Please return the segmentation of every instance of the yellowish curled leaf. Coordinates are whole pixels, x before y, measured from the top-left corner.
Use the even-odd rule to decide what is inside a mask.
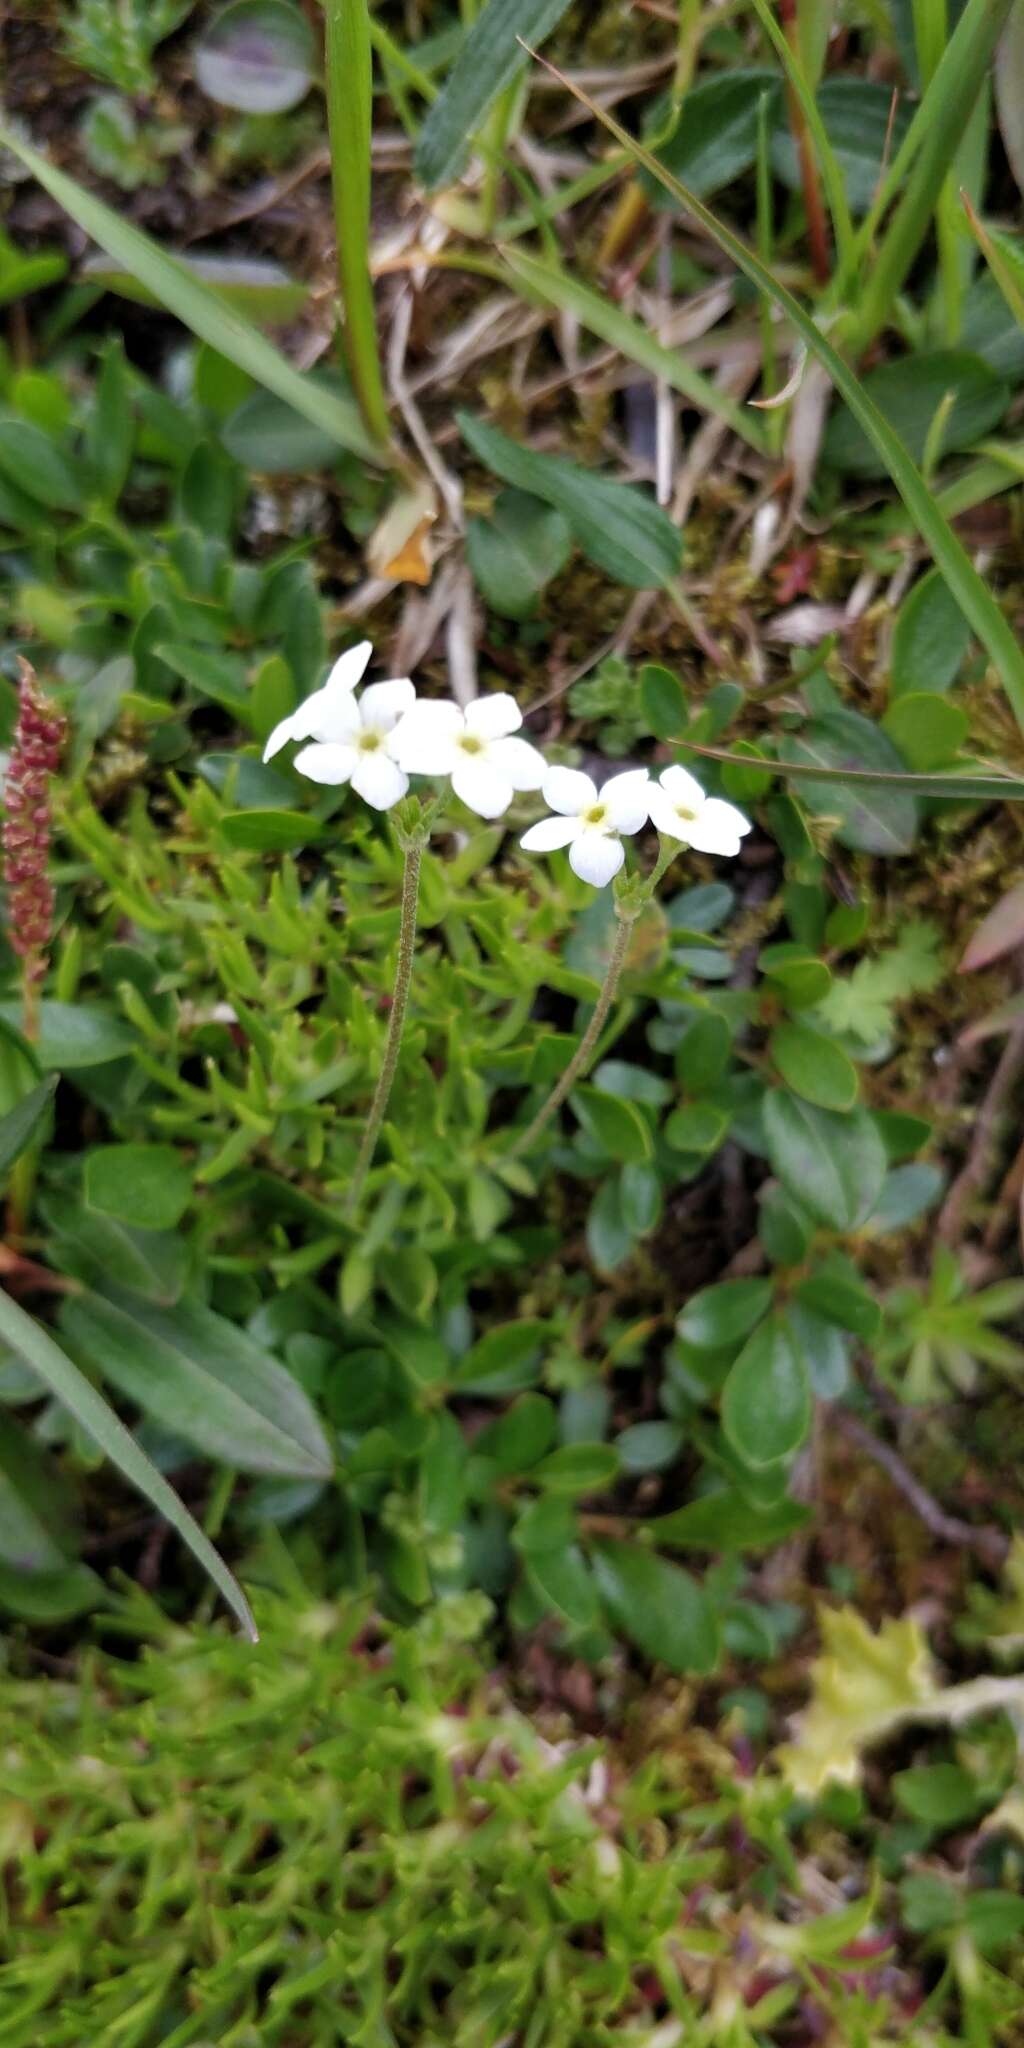
[[[812,1666],[812,1700],[794,1724],[794,1740],[777,1751],[776,1760],[795,1792],[804,1797],[814,1797],[828,1782],[857,1783],[861,1773],[861,1750],[900,1725],[936,1696],[938,1689],[926,1640],[918,1624],[909,1617],[885,1620],[876,1636],[853,1608],[820,1611],[820,1623],[825,1652]]]

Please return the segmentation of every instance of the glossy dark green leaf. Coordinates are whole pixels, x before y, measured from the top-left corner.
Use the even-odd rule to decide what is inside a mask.
[[[258,1639],[254,1621],[244,1595],[208,1539],[161,1474],[141,1450],[97,1390],[46,1331],[0,1289],[0,1336],[33,1370],[129,1482],[171,1523],[212,1579],[252,1640]]]
[[[482,464],[509,485],[543,499],[563,515],[584,553],[617,583],[643,589],[664,587],[679,572],[682,552],[681,534],[666,513],[642,490],[588,470],[563,457],[540,453],[516,442],[496,428],[462,410],[456,416],[463,439]]]
[[[916,836],[918,813],[916,797],[897,787],[869,788],[839,781],[816,783],[810,779],[803,783],[802,798],[811,810],[841,819],[837,837],[842,844],[869,853],[896,855],[908,852]],[[872,768],[899,774],[906,764],[882,730],[857,712],[842,710],[810,723],[799,736],[784,741],[781,750],[784,758],[806,766],[820,765],[833,770]]]
[[[969,734],[969,718],[962,708],[929,690],[905,693],[894,701],[885,715],[882,728],[893,741],[902,757],[913,771],[927,772],[953,763]]]
[[[35,1049],[43,1069],[73,1070],[102,1064],[132,1051],[137,1043],[136,1034],[121,1018],[97,1004],[74,1004],[44,999],[40,1006],[39,1033]],[[17,1027],[21,1014],[20,1004],[6,1003],[0,1006],[0,1016]]]
[[[971,629],[938,569],[932,569],[919,578],[899,608],[892,639],[890,691],[893,700],[906,693],[928,691],[942,694],[956,679],[970,643]]]
[[[954,400],[942,433],[941,453],[949,453],[969,446],[997,426],[1008,404],[1009,388],[981,359],[964,350],[919,351],[884,363],[862,377],[862,388],[900,437],[914,461],[920,463],[937,410],[950,393]],[[863,479],[885,475],[884,461],[848,408],[840,407],[829,421],[822,446],[823,460],[843,472]]]
[[[694,84],[687,93],[670,138],[658,147],[658,162],[700,196],[710,195],[754,167],[757,149],[759,103],[767,96],[770,120],[782,99],[782,81],[777,71],[764,67],[730,68]],[[648,173],[642,179],[657,206],[672,204]]]
[[[24,1151],[40,1128],[47,1113],[57,1084],[57,1076],[51,1075],[31,1091],[0,1119],[0,1172],[5,1172]]]
[[[597,1589],[592,1572],[578,1546],[573,1544],[564,1549],[530,1550],[527,1567],[529,1580],[547,1607],[553,1609],[567,1625],[579,1629],[593,1627],[599,1619],[600,1613]]]
[[[462,1390],[485,1393],[511,1392],[533,1385],[539,1376],[545,1343],[549,1336],[549,1325],[541,1319],[525,1319],[496,1326],[475,1343],[460,1361],[452,1382]]]
[[[688,720],[686,700],[678,677],[667,668],[654,664],[647,664],[641,669],[639,678],[642,708],[651,734],[659,740],[669,740],[676,737],[684,730]]]
[[[809,1508],[787,1498],[762,1509],[752,1504],[737,1491],[726,1490],[695,1500],[644,1525],[658,1546],[728,1552],[771,1547],[798,1532],[811,1519]]]
[[[723,1350],[741,1342],[769,1310],[773,1293],[771,1281],[759,1278],[724,1280],[694,1294],[677,1316],[676,1329],[680,1338],[702,1350]]]
[[[64,1332],[105,1377],[149,1416],[208,1456],[244,1471],[299,1477],[328,1478],[334,1468],[331,1452],[311,1404],[294,1377],[233,1324],[196,1303],[181,1302],[172,1308],[161,1308],[112,1291],[110,1300],[92,1296],[69,1300],[64,1309]]]
[[[827,1109],[845,1111],[854,1107],[859,1091],[858,1074],[853,1062],[835,1041],[803,1022],[788,1021],[776,1026],[769,1041],[770,1056],[779,1073],[791,1089],[806,1100]]]
[[[243,399],[224,424],[220,434],[227,451],[248,470],[267,475],[314,472],[334,467],[338,460],[338,440],[273,392],[257,391]],[[338,379],[320,378],[324,389],[344,395],[344,389]]]
[[[47,433],[31,421],[8,409],[0,409],[0,474],[40,504],[53,511],[76,511],[81,503],[80,485],[74,470]]]
[[[219,821],[219,829],[228,845],[239,850],[258,852],[292,851],[316,842],[325,836],[326,827],[309,813],[271,808],[227,811]]]
[[[904,98],[895,101],[890,85],[862,77],[835,75],[825,79],[816,95],[818,109],[844,181],[848,203],[854,216],[866,213],[872,204],[884,167],[908,129],[912,113]],[[802,191],[800,168],[785,107],[777,103],[771,153],[772,165],[779,178],[795,192]]]
[[[466,551],[472,573],[486,604],[501,615],[518,621],[530,617],[544,588],[564,567],[572,547],[572,533],[562,513],[531,493],[510,489],[498,493],[490,518],[470,518],[466,529]]]
[[[154,1144],[114,1144],[92,1148],[86,1158],[84,1173],[84,1195],[90,1207],[144,1230],[174,1229],[191,1199],[193,1174],[173,1146]]]
[[[602,1491],[612,1484],[619,1470],[619,1456],[614,1446],[600,1443],[563,1444],[553,1451],[533,1470],[532,1478],[548,1492],[571,1495],[583,1495]]]
[[[648,1121],[632,1102],[587,1086],[581,1086],[574,1090],[571,1099],[573,1108],[588,1135],[610,1156],[623,1162],[644,1163],[652,1157],[653,1141]]]
[[[860,1109],[844,1116],[825,1110],[781,1090],[770,1090],[764,1102],[764,1130],[772,1167],[787,1190],[819,1222],[839,1231],[850,1231],[869,1217],[882,1191],[887,1169],[885,1148],[877,1128],[868,1112]]]
[[[746,1464],[756,1469],[788,1460],[802,1444],[810,1427],[812,1404],[807,1367],[783,1315],[766,1319],[752,1334],[729,1372],[722,1395],[722,1423],[731,1445]]]
[[[647,1658],[678,1672],[706,1674],[714,1670],[719,1655],[719,1636],[714,1611],[705,1591],[686,1571],[635,1543],[604,1540],[594,1547],[594,1569],[601,1598],[611,1620]]]
[[[61,1571],[78,1554],[73,1491],[37,1440],[11,1418],[0,1413],[0,1561],[29,1573]]]

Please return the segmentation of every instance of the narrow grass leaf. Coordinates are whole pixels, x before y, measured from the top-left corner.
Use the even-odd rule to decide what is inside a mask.
[[[606,296],[598,293],[571,275],[520,250],[507,247],[501,253],[516,282],[552,306],[577,318],[582,326],[655,377],[661,379],[704,412],[722,419],[745,441],[760,452],[766,452],[767,436],[763,426],[701,372],[690,365],[679,351],[662,345],[649,331]]]
[[[428,192],[453,181],[458,176],[470,143],[496,99],[524,68],[528,57],[524,45],[539,46],[568,10],[569,0],[489,0],[465,40],[440,95],[431,108],[421,130],[414,161],[415,175]]]
[[[302,375],[255,327],[169,253],[31,147],[14,130],[0,122],[0,146],[9,149],[80,227],[191,331],[332,437],[339,446],[379,464],[382,451],[366,432],[355,405]]]
[[[161,1424],[206,1455],[242,1470],[277,1476],[322,1479],[330,1476],[333,1457],[308,1398],[296,1379],[233,1324],[197,1303],[184,1301],[165,1309],[110,1289],[110,1299],[92,1296],[71,1300],[64,1311],[64,1327],[72,1340],[117,1388]]]
[[[645,169],[677,197],[744,274],[783,310],[813,354],[822,362],[834,384],[877,449],[922,538],[927,542],[955,597],[997,669],[1019,724],[1024,731],[1024,654],[1009,623],[936,503],[934,495],[892,427],[864,391],[858,378],[820,330],[812,316],[743,241],[671,174],[604,109],[562,73],[556,73],[569,90]]]
[[[254,1619],[242,1590],[192,1516],[99,1393],[50,1335],[4,1292],[0,1290],[0,1337],[29,1365],[123,1475],[173,1527],[208,1574],[252,1641],[258,1640]]]

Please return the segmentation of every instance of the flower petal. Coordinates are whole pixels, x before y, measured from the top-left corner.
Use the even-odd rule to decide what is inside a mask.
[[[339,743],[327,743],[308,746],[296,757],[294,764],[297,771],[315,782],[326,785],[339,785],[349,781],[358,758],[356,751],[352,746]]]
[[[459,706],[448,700],[417,700],[412,710],[405,715],[395,732],[393,752],[406,772],[428,775],[449,774],[456,763],[456,741],[464,729],[463,715]]]
[[[547,771],[547,763],[543,755],[530,742],[515,738],[504,738],[491,742],[487,750],[490,761],[509,780],[516,791],[534,791],[540,789]]]
[[[639,831],[648,820],[650,785],[647,769],[625,771],[606,782],[599,793],[599,800],[607,806],[609,819],[617,832],[633,833]]]
[[[595,829],[584,830],[577,835],[569,849],[569,860],[574,872],[582,879],[597,888],[605,886],[624,864],[624,850],[620,840],[614,835]]]
[[[544,799],[553,810],[566,815],[578,815],[597,801],[597,789],[591,778],[580,771],[558,766],[549,769],[542,784]]]
[[[453,791],[471,809],[484,818],[497,818],[507,809],[514,792],[510,780],[490,758],[487,750],[473,756],[458,749],[458,758],[451,777]]]
[[[400,678],[371,685],[364,690],[358,701],[358,711],[363,727],[389,734],[397,725],[400,719],[411,711],[416,702],[415,687],[410,679]]]
[[[679,809],[699,813],[706,800],[705,791],[697,779],[679,764],[665,768],[660,778],[660,788],[668,793],[674,805]]]
[[[732,857],[738,853],[742,836],[751,830],[751,822],[735,806],[721,799],[708,799],[687,833],[688,842],[698,851]]]
[[[650,821],[659,833],[685,844],[691,844],[691,827],[695,822],[694,818],[684,819],[668,791],[662,786],[651,784],[648,795],[648,809]]]
[[[405,795],[409,786],[408,777],[381,748],[369,752],[363,751],[358,754],[357,763],[351,777],[352,789],[377,810],[388,810]]]
[[[512,696],[506,693],[497,693],[473,699],[465,709],[466,729],[476,737],[493,740],[504,737],[518,730],[522,723],[522,712]]]
[[[578,835],[580,828],[577,819],[561,816],[553,816],[542,820],[530,828],[519,840],[520,847],[531,852],[546,852],[558,849],[570,844]]]
[[[366,640],[344,651],[334,663],[322,688],[336,695],[354,690],[360,681],[372,654],[372,642]]]
[[[266,741],[262,758],[265,763],[279,752],[282,747],[295,737],[304,736],[295,733],[296,714],[292,713],[275,725]]]

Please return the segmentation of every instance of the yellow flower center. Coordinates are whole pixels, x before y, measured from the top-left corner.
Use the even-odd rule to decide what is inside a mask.
[[[369,753],[380,749],[383,743],[383,737],[380,732],[372,729],[366,729],[361,732],[357,744],[358,750]]]
[[[677,816],[684,821],[692,821],[696,819],[698,813],[678,803],[675,807]]]
[[[459,737],[458,744],[465,753],[472,755],[479,755],[483,750],[483,744],[479,738],[468,733]]]
[[[596,803],[583,813],[583,822],[588,825],[595,826],[605,823],[607,816],[607,806],[601,803]]]

